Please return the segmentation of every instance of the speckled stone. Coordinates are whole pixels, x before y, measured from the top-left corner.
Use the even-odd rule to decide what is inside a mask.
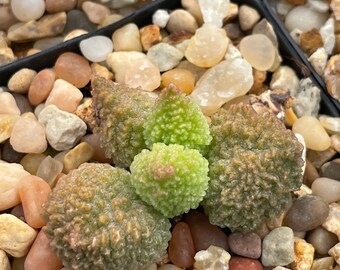
[[[311,230],[316,228],[322,224],[326,219],[328,215],[329,211],[328,205],[321,197],[313,195],[306,195],[295,200],[285,216],[284,223],[291,228],[296,231],[302,232]]]
[[[297,238],[295,238],[294,243],[294,247],[295,257],[294,262],[290,264],[291,269],[294,270],[303,270],[310,269],[313,263],[314,255],[314,247],[303,239]]]
[[[16,72],[12,75],[8,82],[8,87],[12,92],[25,94],[26,93],[27,93],[31,83],[34,77],[36,76],[37,72],[31,69],[25,68],[23,68]]]
[[[229,246],[232,252],[238,255],[245,257],[254,259],[258,259],[261,255],[261,239],[257,234],[253,233],[244,234],[236,232],[234,232],[229,235],[228,240]]]

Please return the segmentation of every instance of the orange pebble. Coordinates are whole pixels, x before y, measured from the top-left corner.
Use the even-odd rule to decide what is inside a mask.
[[[173,69],[163,73],[161,77],[162,83],[165,87],[169,85],[171,83],[173,83],[179,87],[184,93],[189,94],[192,92],[195,84],[195,75],[191,72],[189,70],[178,68],[174,68],[176,69]]]
[[[51,189],[47,182],[39,177],[32,175],[28,175],[21,178],[21,179],[18,189],[19,194],[22,204],[24,212],[26,223],[33,228],[40,228],[45,225],[45,221],[42,216],[44,211],[42,206],[47,200]]]

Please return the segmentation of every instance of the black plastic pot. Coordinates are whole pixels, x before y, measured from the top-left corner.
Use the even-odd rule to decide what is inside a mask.
[[[8,80],[14,73],[22,68],[30,68],[38,71],[48,67],[52,67],[59,55],[66,51],[79,52],[79,44],[81,40],[97,35],[102,35],[110,37],[115,30],[128,23],[135,22],[138,26],[142,26],[151,23],[151,15],[158,9],[167,9],[172,10],[181,7],[181,0],[157,0],[146,5],[127,17],[115,23],[85,35],[80,36],[38,53],[18,60],[4,66],[0,67],[0,85],[7,85]],[[292,67],[301,78],[310,77],[315,84],[322,89],[321,96],[321,113],[327,114],[333,116],[340,116],[340,107],[337,108],[334,101],[325,89],[323,81],[315,75],[315,70],[311,67],[310,63],[303,58],[304,55],[299,50],[296,45],[273,12],[266,0],[239,0],[234,2],[240,5],[245,4],[251,6],[257,10],[263,18],[266,18],[272,25],[278,37],[279,47],[280,53],[283,59],[283,63]]]

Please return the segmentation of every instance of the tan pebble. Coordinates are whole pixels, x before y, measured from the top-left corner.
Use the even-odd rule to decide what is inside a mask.
[[[91,76],[91,69],[88,61],[82,56],[78,54],[71,52],[67,52],[60,55],[57,60],[55,64],[55,71],[57,77],[66,81],[72,84],[78,88],[81,88],[85,86],[89,83]]]
[[[148,49],[162,40],[161,33],[160,35],[160,30],[159,26],[155,25],[149,25],[142,27],[140,30],[140,37],[142,46],[144,51],[150,50]]]
[[[198,1],[194,0],[181,0],[181,3],[184,8],[194,17],[199,25],[201,25],[204,23],[203,20],[203,16],[200,7],[198,3]]]
[[[65,173],[67,173],[73,169],[77,168],[82,164],[90,160],[94,154],[94,150],[91,145],[85,142],[82,142],[68,152],[65,156],[63,160],[64,170]]]
[[[57,14],[46,15],[37,21],[35,20],[30,20],[30,21],[13,25],[8,29],[8,36],[9,40],[16,42],[22,42],[35,41],[35,40],[53,36],[57,36],[62,33],[65,27],[66,23],[67,16],[65,12],[55,13]]]
[[[289,108],[285,110],[285,116],[284,121],[286,126],[290,127],[294,126],[293,125],[296,121],[298,119],[292,108]]]
[[[290,266],[292,270],[303,270],[310,269],[313,263],[314,253],[314,247],[303,239],[295,238],[294,241],[294,249],[295,257],[294,262],[291,263]]]
[[[326,82],[327,89],[330,95],[336,99],[340,100],[340,93],[339,80],[339,76],[340,68],[339,70],[340,60],[340,54],[339,54],[331,56],[331,57],[327,63],[326,68],[324,72],[325,84]]]
[[[340,242],[340,221],[339,223],[340,217],[340,203],[331,203],[329,206],[329,214],[326,220],[322,225],[324,228],[330,232],[334,233],[338,238]]]
[[[41,49],[31,48],[33,49],[30,49],[27,51],[26,56],[30,56],[37,53],[41,52]]]
[[[198,81],[203,75],[207,70],[206,68],[199,67],[193,64],[187,60],[182,60],[176,68],[179,68],[188,70],[193,73],[195,77],[195,81]]]
[[[162,84],[166,87],[171,83],[175,84],[175,85],[181,89],[184,93],[189,94],[192,92],[195,84],[195,77],[193,73],[188,70],[184,69],[176,68],[174,69],[173,69],[163,73],[161,77],[162,81]]]
[[[195,32],[198,27],[197,23],[195,19],[189,12],[182,9],[178,9],[171,12],[169,20],[167,25],[166,28],[170,33],[178,31],[185,31],[191,33],[195,33]]]
[[[79,105],[74,113],[86,123],[90,129],[92,129],[96,126],[95,115],[95,111],[94,113],[92,98],[86,98],[83,102],[83,103]]]
[[[7,92],[3,92],[1,93],[0,94],[0,114],[11,114],[20,115],[20,110],[12,94],[11,94]]]
[[[115,51],[137,51],[141,52],[143,50],[142,45],[140,39],[140,34],[139,29],[137,25],[133,23],[130,23],[116,30],[112,35],[113,46]]]
[[[303,51],[309,56],[310,56],[319,48],[323,47],[323,42],[322,37],[319,30],[315,28],[314,28],[309,31],[305,32],[302,33],[300,37],[300,45]]]
[[[194,36],[190,40],[188,46],[185,52],[185,56],[187,60],[196,65],[200,67],[205,67],[205,68],[214,66],[222,60],[227,50],[229,41],[224,30],[208,23],[199,28],[196,32]]]
[[[14,207],[20,203],[20,199],[18,191],[18,186],[22,177],[30,174],[22,168],[24,167],[19,164],[14,163],[0,162],[0,180],[1,178],[0,187],[0,211],[8,209]]]
[[[260,17],[260,15],[257,10],[251,7],[246,5],[242,5],[239,9],[239,20],[240,26],[243,31],[246,31],[252,29],[255,24],[259,21]]]
[[[42,229],[38,234],[30,250],[27,255],[24,266],[26,270],[34,270],[38,269],[51,270],[60,270],[63,264],[61,260],[57,257],[55,253],[50,246],[50,241]]]
[[[40,164],[46,157],[46,155],[41,153],[42,154],[26,154],[22,159],[20,162],[24,169],[31,174],[36,175],[37,170]]]
[[[17,58],[14,54],[12,49],[8,47],[4,48],[0,48],[0,66],[5,65],[12,62],[16,60]]]
[[[84,35],[88,33],[88,31],[81,29],[76,29],[74,30],[73,30],[67,34],[64,38],[64,41],[67,41],[71,39],[75,38],[79,36]]]
[[[82,8],[83,10],[91,22],[95,23],[96,24],[100,24],[105,18],[106,17],[110,15],[111,13],[110,9],[106,6],[99,3],[96,3],[92,1],[85,1],[84,3],[83,1]]]
[[[0,269],[5,270],[11,270],[11,266],[7,255],[3,250],[0,250]]]
[[[48,183],[39,177],[33,175],[29,175],[22,178],[18,188],[19,194],[22,204],[24,212],[26,222],[33,228],[42,228],[45,224],[45,220],[43,217],[44,210],[42,205],[46,202],[51,191],[51,189]]]
[[[330,141],[330,137],[322,126],[320,122],[317,118],[310,116],[303,116],[297,120],[293,125],[292,130],[294,133],[298,133],[302,135],[305,141],[307,148],[312,150],[321,151],[325,150],[329,148],[331,143]]]
[[[33,79],[36,75],[36,71],[27,68],[23,68],[13,74],[8,83],[8,87],[12,92],[19,93],[23,93],[21,94],[27,93],[28,90],[31,83]]]
[[[86,142],[91,145],[94,150],[94,153],[92,159],[99,162],[104,163],[112,163],[112,160],[105,157],[105,153],[104,149],[100,146],[100,140],[98,135],[94,134],[87,134],[81,139],[82,143],[83,141]]]
[[[121,14],[112,14],[108,16],[104,18],[105,19],[101,22],[100,27],[104,27],[110,24],[112,24],[119,21],[120,20],[124,18]]]
[[[12,130],[10,141],[10,143],[14,150],[21,153],[40,153],[44,152],[47,148],[47,142],[45,134],[45,128],[35,119],[28,117],[20,117],[16,122]]]
[[[335,259],[336,263],[340,265],[340,242],[337,244],[329,250],[328,254],[332,256]]]
[[[10,138],[11,133],[14,126],[19,117],[18,115],[10,114],[0,114],[0,144],[9,138]]]
[[[28,94],[28,98],[31,104],[33,105],[37,105],[41,103],[47,98],[53,87],[53,86],[55,79],[55,72],[51,69],[43,69],[34,77],[29,88]]]
[[[310,270],[319,270],[332,269],[334,264],[334,258],[330,257],[322,257],[324,258],[315,259],[313,262],[313,264]]]
[[[110,66],[115,73],[115,78],[116,82],[126,84],[130,87],[135,88],[140,87],[144,90],[148,91],[152,91],[156,89],[160,86],[161,78],[160,72],[158,67],[150,61],[144,53],[133,51],[126,52],[114,52],[108,55],[107,60],[108,65]]]
[[[108,80],[113,80],[114,78],[114,77],[113,73],[109,71],[106,67],[100,64],[96,63],[93,63],[91,64],[92,76],[99,76],[104,78]]]
[[[35,230],[21,220],[10,214],[0,214],[0,231],[2,232],[0,235],[0,248],[9,254],[14,257],[21,257],[27,254],[30,246],[33,242],[37,234]]]
[[[79,89],[70,83],[62,79],[57,79],[54,83],[53,87],[47,99],[46,100],[45,105],[47,106],[52,104],[56,106],[60,109],[67,112],[74,112],[80,103],[83,97],[83,95]]]
[[[68,1],[62,0],[46,0],[45,3],[45,7],[47,12],[50,13],[56,13],[64,11],[69,11],[76,7],[76,3],[77,5],[77,0],[66,0]]]
[[[254,69],[253,70],[253,74],[254,82],[251,89],[249,90],[248,94],[253,94],[257,95],[261,94],[264,90],[263,84],[267,77],[267,72],[265,71],[261,71]]]
[[[331,138],[331,145],[339,154],[340,152],[340,135],[332,135]]]

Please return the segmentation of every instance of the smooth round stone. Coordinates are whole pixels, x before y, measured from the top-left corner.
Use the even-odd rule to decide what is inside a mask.
[[[175,85],[181,89],[184,93],[189,94],[193,91],[195,84],[195,76],[191,71],[184,69],[180,68],[176,68],[165,72],[161,75],[162,84],[166,87],[171,83],[175,84]]]
[[[243,31],[247,31],[252,29],[257,22],[258,22],[261,17],[257,10],[249,6],[245,5],[241,5],[241,6],[239,9],[239,20],[240,26]]]
[[[24,153],[20,153],[14,150],[8,139],[3,145],[1,155],[1,159],[7,162],[12,163],[19,163],[21,160],[25,155]]]
[[[88,33],[88,31],[81,29],[74,29],[65,36],[63,41],[65,41],[75,38],[79,36],[84,35]]]
[[[328,18],[328,13],[321,13],[314,10],[303,5],[299,5],[301,6],[297,6],[290,10],[290,11],[285,18],[285,25],[290,33],[292,31],[295,29],[298,29],[302,31],[302,32],[306,32],[314,28],[315,28],[319,29],[325,22]]]
[[[89,20],[86,14],[82,11],[78,9],[73,9],[67,13],[67,20],[65,28],[63,33],[67,34],[72,31],[76,29],[82,29],[88,32],[91,32],[97,29],[97,26]]]
[[[17,105],[15,99],[13,95],[7,92],[1,92],[0,95],[0,114],[8,114],[19,115],[21,114],[20,110]]]
[[[85,86],[89,83],[91,76],[91,69],[88,60],[82,56],[78,54],[71,52],[67,52],[60,55],[57,60],[55,64],[55,72],[57,77],[66,81],[72,84],[78,88],[81,88]]]
[[[63,160],[63,172],[68,173],[72,170],[77,168],[82,164],[88,161],[92,158],[94,151],[91,145],[86,142],[82,142],[66,153]]]
[[[340,136],[340,117],[332,117],[324,115],[321,115],[319,118],[319,120],[322,126],[331,134],[339,134]]]
[[[55,72],[51,69],[43,69],[34,77],[29,88],[28,94],[28,98],[31,104],[33,105],[37,105],[43,102],[48,96],[53,87],[53,86],[55,79]]]
[[[336,235],[328,231],[321,227],[318,227],[310,232],[307,236],[306,240],[311,244],[312,244],[315,249],[316,252],[321,255],[327,255],[330,248],[331,249],[337,242],[338,244],[338,239]]]
[[[43,231],[41,229],[28,253],[24,264],[25,270],[34,270],[38,269],[51,270],[60,270],[63,265],[62,261],[57,257],[55,253],[50,246],[50,241]]]
[[[195,19],[189,12],[182,9],[177,9],[170,13],[170,15],[166,28],[170,33],[181,31],[185,31],[191,33],[195,33],[195,32],[198,27],[197,23]]]
[[[111,13],[110,9],[106,6],[99,3],[96,3],[92,1],[85,1],[84,3],[83,1],[82,8],[83,10],[88,17],[90,21],[96,24],[100,24],[105,18],[106,17],[110,15]]]
[[[261,238],[255,233],[241,234],[243,233],[241,233],[234,232],[229,235],[228,240],[229,246],[232,252],[238,255],[245,257],[254,259],[258,259],[261,255]]]
[[[40,153],[44,152],[47,148],[47,144],[44,127],[35,119],[21,117],[15,124],[12,131],[11,135],[10,142],[14,150],[21,153]]]
[[[178,222],[175,226],[172,232],[172,236],[169,243],[169,248],[168,252],[169,258],[173,264],[177,266],[183,268],[190,267],[194,264],[195,249],[189,226],[184,222]]]
[[[24,167],[19,164],[2,162],[0,165],[0,177],[1,181],[0,184],[0,211],[8,209],[14,207],[20,203],[20,199],[18,191],[18,186],[22,177],[30,174],[22,168]]]
[[[21,113],[22,114],[33,111],[33,109],[29,101],[26,96],[21,94],[13,93],[13,96],[19,109]]]
[[[77,1],[78,0],[45,0],[46,11],[49,13],[56,13],[64,11],[69,11],[76,7]]]
[[[222,229],[217,226],[210,223],[208,218],[205,214],[195,210],[191,210],[185,217],[185,221],[189,226],[196,252],[208,249],[211,245],[215,246],[220,247],[227,251],[229,250],[228,243],[228,239],[226,234],[222,230]]]
[[[323,164],[320,171],[320,175],[323,177],[329,178],[340,181],[340,159],[338,158],[337,158]]]
[[[24,0],[26,1],[18,0],[11,0],[11,8],[13,13],[17,19],[24,22],[32,20],[36,20],[40,18],[44,14],[45,10],[45,1],[43,0]]]
[[[18,71],[12,75],[12,76],[8,82],[8,86],[9,90],[13,92],[18,93],[24,94],[28,92],[29,88],[34,77],[36,76],[37,72],[31,69],[25,68],[23,68]]]
[[[340,200],[340,181],[335,180],[328,178],[323,177],[321,178],[317,178],[313,183],[311,187],[313,194],[314,195],[319,196],[324,199],[325,202],[330,203]]]
[[[227,50],[229,42],[225,30],[219,28],[214,25],[210,24],[204,24],[201,28],[197,29],[194,36],[190,40],[187,48],[185,52],[185,58],[193,64],[200,67],[205,67],[205,68],[214,66],[222,60]]]
[[[292,129],[293,133],[298,133],[302,135],[305,141],[307,148],[312,150],[321,151],[327,150],[331,146],[331,141],[329,136],[323,127],[318,119],[312,116],[303,116],[294,122]]]
[[[329,206],[321,197],[313,195],[306,195],[299,198],[293,202],[293,204],[287,212],[283,223],[291,228],[295,231],[302,232],[308,231],[316,228],[322,224],[326,219],[328,215],[329,211]]]
[[[229,270],[246,270],[244,269],[251,270],[263,270],[263,266],[262,265],[258,260],[240,257],[238,256],[232,256],[229,262]]]
[[[51,189],[48,183],[39,177],[33,175],[29,175],[22,178],[18,187],[19,194],[22,204],[24,212],[26,222],[33,228],[40,228],[44,226],[46,222],[43,216],[44,212],[43,205],[48,199]]]
[[[110,38],[103,36],[94,36],[87,39],[82,40],[80,43],[80,49],[84,57],[93,62],[100,62],[105,61],[109,53],[113,52],[113,44]]]
[[[249,35],[243,38],[240,43],[240,51],[242,55],[251,65],[254,68],[261,71],[266,71],[270,69],[274,63],[275,59],[275,48],[273,44],[270,39],[266,36],[262,34],[252,34],[254,35]]]
[[[81,140],[81,142],[85,142],[92,146],[92,147],[94,151],[92,158],[94,160],[103,163],[112,163],[112,160],[109,159],[105,157],[105,153],[104,149],[100,146],[100,140],[98,135],[96,134],[86,134]]]
[[[47,99],[46,100],[45,105],[47,106],[52,104],[56,106],[60,109],[67,112],[74,112],[77,108],[81,101],[83,97],[83,95],[81,91],[76,87],[70,83],[62,79],[57,79],[54,83],[53,87]]]
[[[115,51],[137,51],[141,52],[143,50],[140,38],[140,33],[139,29],[137,25],[133,23],[130,23],[116,30],[112,35],[112,37],[113,47]]]

